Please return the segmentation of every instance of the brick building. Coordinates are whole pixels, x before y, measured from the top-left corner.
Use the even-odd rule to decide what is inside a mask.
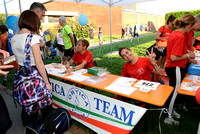
[[[110,35],[110,8],[108,7],[86,4],[79,3],[67,2],[55,1],[57,2],[50,2],[45,4],[45,6],[48,10],[45,17],[43,21],[45,23],[58,23],[58,20],[59,16],[64,15],[64,16],[73,18],[74,20],[78,21],[78,18],[81,13],[85,14],[89,20],[91,20],[95,22],[98,27],[98,25],[102,26],[103,30],[103,35]],[[163,17],[156,15],[146,14],[137,11],[139,6],[139,4],[131,4],[133,5],[124,6],[112,7],[112,13],[111,11],[112,17],[112,34],[115,35],[121,35],[121,30],[122,26],[134,26],[137,22],[139,25],[143,25],[147,24],[149,26],[149,30],[154,31],[158,30],[158,28],[164,24],[164,17]],[[95,30],[98,31],[98,29]]]

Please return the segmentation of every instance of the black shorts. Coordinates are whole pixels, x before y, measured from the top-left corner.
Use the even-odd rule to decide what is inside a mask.
[[[59,51],[64,52],[65,50],[65,49],[63,45],[57,44],[57,47]]]
[[[65,49],[64,56],[66,57],[70,56],[72,58],[74,54],[74,50],[71,50],[71,48],[69,49]]]
[[[51,41],[49,41],[45,43],[46,46],[51,47]]]
[[[134,33],[133,37],[137,36],[138,38],[139,36],[139,34],[138,33]]]

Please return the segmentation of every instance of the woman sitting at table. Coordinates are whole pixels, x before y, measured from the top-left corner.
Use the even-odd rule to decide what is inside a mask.
[[[151,81],[151,75],[152,71],[156,74],[161,75],[162,73],[162,71],[155,62],[155,57],[157,56],[153,53],[153,49],[151,50],[151,54],[148,50],[147,52],[149,57],[138,57],[134,56],[132,52],[129,48],[125,47],[121,47],[123,48],[119,48],[119,54],[123,59],[127,60],[127,62],[123,67],[122,73],[121,75],[125,77],[129,77],[134,78],[141,80],[146,80]],[[123,101],[131,103],[129,102],[132,100],[125,97],[119,96],[121,95],[116,95],[115,98]]]
[[[89,42],[87,40],[83,39],[79,39],[77,43],[77,50],[76,52],[72,58],[66,66],[64,66],[68,69],[65,71],[66,73],[75,72],[77,70],[84,69],[82,68],[86,69],[94,66],[93,57],[92,58],[92,53],[88,50],[87,49],[89,45]],[[73,68],[70,67],[74,62],[76,66],[71,67]]]
[[[148,54],[149,57],[138,57],[134,56],[132,52],[129,48],[125,47],[121,47],[123,48],[119,48],[119,54],[123,59],[127,60],[127,62],[123,67],[122,73],[121,75],[125,77],[129,77],[134,78],[141,80],[146,80],[151,81],[151,76],[152,70],[155,74],[162,75],[162,72],[160,68],[155,62],[155,58],[156,56],[153,52],[153,48],[150,54],[148,51],[149,56]]]

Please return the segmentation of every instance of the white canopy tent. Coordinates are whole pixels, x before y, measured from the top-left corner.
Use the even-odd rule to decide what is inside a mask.
[[[112,23],[111,16],[112,18],[111,12],[111,8],[115,6],[119,6],[131,4],[142,2],[149,1],[153,1],[151,0],[51,0],[54,1],[58,1],[71,2],[82,3],[86,4],[90,4],[104,6],[110,7],[110,37],[111,51],[112,52]],[[112,63],[112,53],[111,54],[111,65]]]

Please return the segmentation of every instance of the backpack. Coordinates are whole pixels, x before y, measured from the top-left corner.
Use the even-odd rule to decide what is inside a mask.
[[[72,119],[70,114],[67,109],[61,108],[56,108],[58,109],[54,109],[53,112],[54,124],[55,122],[56,129],[55,133],[58,134],[63,134],[63,132],[67,131],[70,127],[72,123]],[[45,125],[43,120],[42,117],[38,117],[40,118],[36,119],[34,123],[32,123],[25,127],[25,134],[47,134],[46,130],[45,129]]]
[[[30,66],[30,54],[31,48],[30,44],[32,39],[33,34],[29,34],[26,39],[26,43],[24,53],[25,55],[23,63],[24,64],[16,73],[14,78],[13,91],[13,96],[14,100],[18,102],[25,112],[27,112],[30,116],[30,114],[35,113],[39,110],[44,108],[52,104],[52,96],[45,84],[45,83],[43,79],[38,71],[35,67]]]

